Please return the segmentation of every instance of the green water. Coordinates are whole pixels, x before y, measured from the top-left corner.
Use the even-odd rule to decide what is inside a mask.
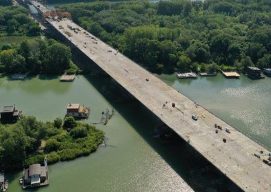
[[[57,117],[63,117],[65,113],[65,107],[67,103],[72,102],[80,103],[90,106],[92,112],[88,122],[99,122],[103,110],[115,108],[115,114],[106,127],[99,124],[98,128],[105,130],[107,147],[100,147],[97,152],[87,157],[68,162],[58,163],[49,167],[50,183],[48,187],[39,189],[39,191],[65,192],[74,191],[82,192],[93,191],[105,192],[124,191],[166,191],[182,191],[181,187],[182,177],[196,191],[219,191],[230,184],[227,180],[214,170],[210,169],[210,164],[201,161],[197,155],[189,150],[185,143],[179,140],[169,143],[153,138],[154,130],[160,123],[145,109],[140,104],[123,101],[119,103],[120,93],[110,94],[115,92],[110,79],[87,79],[80,75],[73,83],[61,83],[55,78],[34,78],[23,81],[10,81],[5,78],[0,78],[0,105],[14,104],[27,115],[34,115],[41,120],[52,120]],[[246,134],[256,139],[271,149],[270,136],[270,120],[269,115],[271,107],[270,96],[271,90],[270,86],[271,80],[267,79],[258,81],[251,81],[243,77],[239,80],[226,80],[220,76],[213,78],[206,78],[195,80],[176,80],[174,76],[163,75],[161,78],[207,108],[214,112]],[[21,173],[8,175],[9,183],[9,191],[21,191],[18,180]]]

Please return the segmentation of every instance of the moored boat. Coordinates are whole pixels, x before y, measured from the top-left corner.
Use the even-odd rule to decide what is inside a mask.
[[[212,73],[208,73],[204,72],[199,74],[201,75],[199,76],[206,77],[216,76],[218,74],[216,72]]]
[[[181,79],[196,78],[197,78],[197,74],[192,72],[187,72],[189,73],[176,73],[176,76]]]
[[[251,67],[247,67],[246,70],[247,76],[252,79],[260,79],[264,78],[264,75],[263,77],[262,72],[259,68],[250,66]]]
[[[5,179],[4,173],[0,173],[0,191],[5,192],[8,190],[8,181],[9,180]]]
[[[71,116],[77,119],[87,119],[89,117],[90,109],[89,107],[85,107],[84,105],[76,104],[71,104],[71,103],[67,105],[66,112],[66,116]]]
[[[24,169],[23,176],[19,181],[22,186],[23,189],[31,188],[35,188],[49,185],[49,178],[48,171],[47,160],[45,157],[44,161],[44,165],[38,164],[33,164],[28,167],[29,168]]]
[[[24,80],[28,75],[28,73],[20,74],[22,73],[16,73],[18,74],[14,74],[9,77],[13,80]]]
[[[271,77],[271,68],[265,68],[264,67],[263,72],[266,76]]]

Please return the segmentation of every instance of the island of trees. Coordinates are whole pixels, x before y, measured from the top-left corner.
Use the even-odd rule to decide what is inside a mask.
[[[49,164],[51,164],[60,161],[65,161],[74,159],[78,157],[88,155],[96,150],[103,141],[104,133],[93,126],[83,123],[77,122],[71,117],[65,117],[64,122],[59,117],[52,122],[42,122],[33,117],[22,117],[16,124],[0,124],[0,169],[9,170],[19,170],[26,166],[35,163],[42,163],[46,155]]]
[[[231,69],[243,70],[247,66],[257,66],[261,68],[271,67],[271,1],[267,0],[209,0],[201,1],[179,0],[153,2],[147,1],[113,2],[98,1],[89,3],[84,3],[68,4],[60,7],[63,9],[69,11],[72,15],[73,20],[92,33],[119,50],[132,59],[152,72],[157,72],[170,73],[176,71],[206,71],[212,69],[220,68],[224,70]]]

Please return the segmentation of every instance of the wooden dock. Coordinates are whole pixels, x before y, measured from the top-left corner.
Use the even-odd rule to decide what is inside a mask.
[[[67,75],[65,74],[60,77],[60,81],[65,82],[70,82],[74,81],[74,80],[76,76],[77,75]]]
[[[239,78],[240,76],[240,74],[234,71],[228,72],[222,71],[221,69],[222,74],[227,78]]]
[[[147,108],[152,112],[203,156],[244,191],[257,192],[271,192],[271,167],[262,161],[264,157],[255,157],[254,154],[261,151],[268,152],[265,148],[250,139],[225,122],[183,95],[117,51],[80,27],[69,19],[57,20],[47,19],[47,22],[64,37],[90,59],[94,62]],[[31,3],[42,12],[47,9],[36,2]],[[76,33],[68,27],[68,26],[82,30]],[[191,115],[197,115],[198,120],[194,121]],[[215,124],[220,126],[222,129],[216,129]],[[73,36],[68,36],[65,32],[69,32]],[[237,76],[237,73],[229,75]],[[61,30],[59,26],[63,27]]]

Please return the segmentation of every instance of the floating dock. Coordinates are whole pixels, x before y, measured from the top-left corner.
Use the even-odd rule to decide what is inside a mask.
[[[59,21],[47,18],[47,22],[57,31],[91,60],[94,62],[140,102],[193,147],[197,151],[244,191],[255,192],[271,192],[271,167],[258,158],[253,155],[263,150],[265,153],[269,153],[265,148],[250,139],[225,122],[214,115],[156,77],[149,72],[91,34],[67,18]],[[33,0],[32,4],[42,12],[46,8]],[[71,26],[82,30],[76,33],[67,26]],[[236,72],[232,74],[225,73],[228,75],[237,77],[241,76]],[[192,119],[192,115],[197,115],[198,121]],[[69,37],[64,31],[67,31],[73,35]],[[220,129],[216,129],[215,125],[219,125]],[[63,25],[63,29],[58,28]]]
[[[65,74],[61,76],[60,79],[61,82],[71,82],[75,80],[76,75],[67,75]]]
[[[229,72],[221,71],[223,75],[227,78],[239,78],[240,76],[240,74],[236,72],[233,71]]]

